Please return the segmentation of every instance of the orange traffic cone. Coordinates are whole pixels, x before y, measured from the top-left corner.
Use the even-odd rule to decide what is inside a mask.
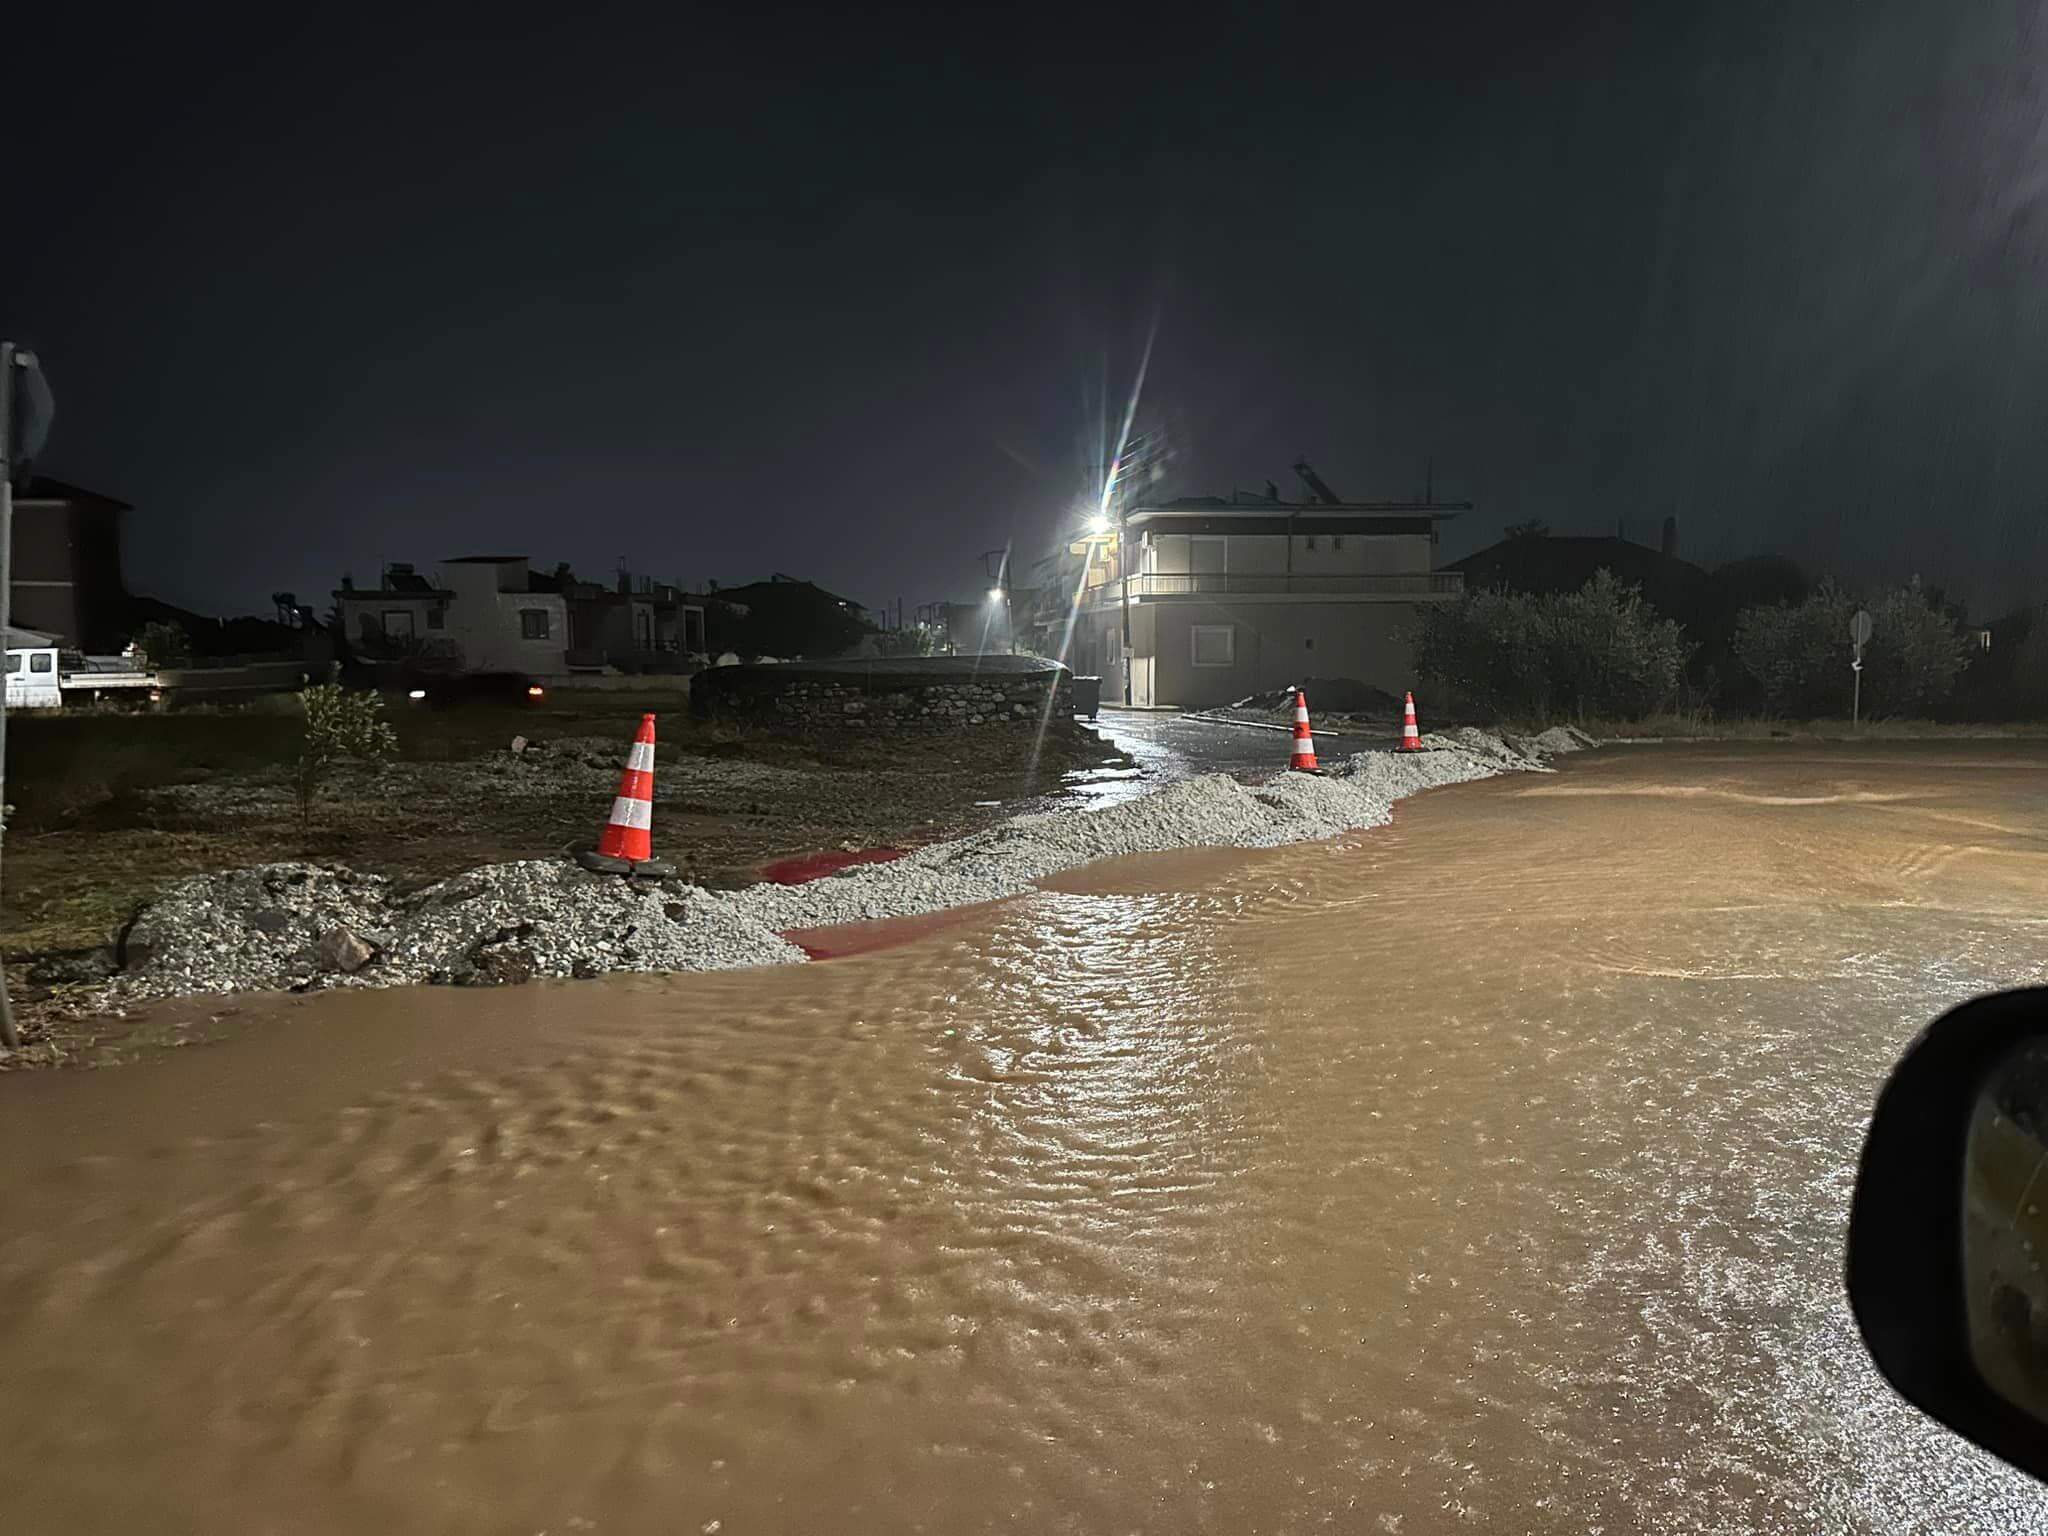
[[[1407,692],[1405,700],[1403,729],[1399,750],[1408,751],[1416,751],[1423,750],[1420,740],[1414,700],[1411,692]]]
[[[670,872],[667,866],[652,863],[651,829],[656,715],[643,713],[608,819],[595,850],[577,853],[577,860],[587,868],[601,872],[656,875]]]
[[[1288,767],[1292,770],[1314,772],[1319,770],[1310,726],[1305,694],[1297,688],[1291,761]]]

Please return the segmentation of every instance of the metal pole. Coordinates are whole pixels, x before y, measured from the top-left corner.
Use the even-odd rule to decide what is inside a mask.
[[[1854,681],[1852,695],[1852,730],[1860,731],[1860,685],[1861,661],[1859,656],[1852,664]]]
[[[1129,596],[1129,558],[1127,522],[1121,504],[1118,513],[1118,546],[1122,616],[1122,653],[1121,668],[1123,675],[1124,701],[1127,708],[1134,703],[1132,674],[1132,641]]]
[[[0,341],[0,653],[5,651],[11,630],[12,423],[15,362],[15,345]],[[7,992],[4,964],[0,964],[0,1045],[14,1051],[21,1044]],[[4,680],[0,680],[0,841],[4,841],[5,815],[6,711]]]

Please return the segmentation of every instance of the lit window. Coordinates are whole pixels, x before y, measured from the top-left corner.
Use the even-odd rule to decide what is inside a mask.
[[[549,615],[546,610],[527,609],[520,612],[522,638],[531,640],[549,638],[550,632]]]
[[[1193,665],[1220,667],[1234,665],[1234,628],[1230,626],[1198,626],[1191,627],[1191,658]]]

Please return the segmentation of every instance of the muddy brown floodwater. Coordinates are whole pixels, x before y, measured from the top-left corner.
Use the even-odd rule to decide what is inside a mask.
[[[137,1069],[0,1080],[0,1520],[9,1532],[306,1532],[1447,1531],[2048,1531],[2048,1495],[1896,1403],[1865,1363],[1839,1293],[1840,1245],[1855,1146],[1881,1073],[1920,1024],[1966,994],[2048,976],[2048,755],[2036,746],[1624,748],[1403,803],[1392,828],[1292,851],[1176,855],[1097,866],[888,950],[780,971],[516,989],[335,995],[278,1004],[265,1027]]]

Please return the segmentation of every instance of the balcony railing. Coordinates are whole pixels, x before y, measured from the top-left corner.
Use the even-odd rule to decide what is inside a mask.
[[[1409,573],[1265,573],[1233,572],[1188,574],[1138,573],[1130,577],[1130,594],[1133,599],[1182,596],[1362,595],[1398,599],[1455,596],[1463,591],[1463,573],[1453,572]],[[1119,582],[1113,580],[1088,590],[1095,602],[1117,602],[1122,597]]]

